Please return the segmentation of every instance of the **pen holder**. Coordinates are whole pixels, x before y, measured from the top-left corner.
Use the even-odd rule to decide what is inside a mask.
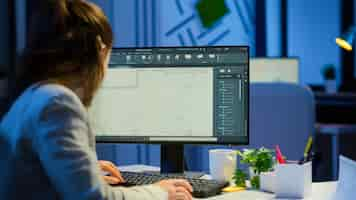
[[[277,198],[306,198],[311,196],[312,188],[312,163],[308,162],[303,164],[293,163],[289,163],[277,165],[275,170],[276,176],[275,189],[275,193]]]
[[[263,191],[274,193],[275,191],[276,174],[273,170],[273,172],[262,172],[260,175],[260,189]]]

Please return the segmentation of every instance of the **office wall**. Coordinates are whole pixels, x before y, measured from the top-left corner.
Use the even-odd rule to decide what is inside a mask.
[[[323,80],[321,74],[321,69],[323,65],[331,63],[336,65],[339,72],[340,70],[340,53],[339,49],[335,44],[335,38],[340,35],[340,1],[332,0],[300,0],[294,1],[288,1],[288,56],[296,56],[300,58],[300,75],[302,83],[313,84],[323,84]]]
[[[115,47],[150,46],[205,45],[209,44],[224,45],[247,44],[252,47],[252,55],[254,55],[254,46],[255,1],[245,0],[238,1],[232,0],[224,0],[230,12],[222,18],[216,25],[209,29],[203,29],[194,7],[197,0],[146,0],[116,1],[110,0],[104,1],[92,0],[104,8],[112,23],[116,37]],[[308,84],[324,84],[320,71],[324,64],[333,63],[339,70],[340,52],[333,39],[340,34],[340,2],[333,0],[301,0],[297,1],[288,1],[288,55],[301,58],[300,73],[301,83]],[[280,0],[266,1],[266,28],[267,56],[281,56],[281,49]]]
[[[7,71],[7,68],[8,65],[10,61],[9,36],[9,20],[8,1],[0,1],[0,26],[1,24],[0,33],[0,66],[4,67],[6,65],[6,69],[0,69],[1,72]],[[17,53],[20,54],[21,53],[25,45],[26,22],[26,1],[22,0],[15,0],[16,14],[16,36],[17,42],[16,40],[17,47],[16,45]],[[10,45],[14,45],[16,44],[12,44]]]
[[[27,20],[26,6],[27,1],[25,0],[15,0],[16,2],[16,34],[17,54],[20,55],[21,55],[26,44],[26,35],[27,23],[26,25]]]
[[[8,27],[9,23],[8,25],[9,18],[8,20],[8,9],[7,11],[8,5],[8,1],[0,1],[0,26],[1,24],[0,33],[0,71],[2,72],[6,71],[6,67],[9,63],[9,56],[8,45],[9,47],[8,40],[8,31],[9,33]]]
[[[107,1],[93,0],[93,2],[101,6],[109,17],[114,28],[115,38],[115,46],[119,47],[144,46],[181,46],[204,45],[250,45],[252,54],[254,54],[255,26],[255,0],[240,0],[242,1],[228,0],[224,1],[229,11],[224,16],[220,18],[214,26],[210,28],[204,28],[201,23],[198,13],[195,7],[197,0],[145,0],[117,1],[109,0]]]
[[[267,0],[266,3],[266,53],[268,57],[278,57],[282,55],[282,44],[281,37],[282,39],[281,24],[281,0],[277,0],[269,1]]]
[[[159,31],[158,28],[159,15],[157,11],[158,7],[158,0],[134,0],[126,1],[108,0],[104,1],[100,0],[91,0],[95,3],[101,7],[109,18],[114,32],[115,39],[114,43],[114,47],[128,47],[157,46],[157,36]]]
[[[8,27],[9,23],[8,14],[7,7],[8,9],[8,1],[0,1],[0,54],[0,118],[3,118],[2,117],[6,111],[6,99],[8,92],[7,93],[7,88],[8,86],[7,81],[4,76],[6,76],[8,70],[9,62],[9,31]]]
[[[353,21],[355,25],[356,23],[356,13],[355,15],[356,7],[356,0],[354,0],[354,6],[353,11],[354,9],[354,14],[353,14],[354,16]],[[356,56],[354,56],[354,76],[356,80]],[[355,55],[355,52],[354,53]]]
[[[255,49],[255,27],[256,19],[255,6],[256,2],[251,0],[242,0],[238,1],[234,0],[225,0],[225,4],[228,9],[228,13],[218,21],[215,25],[210,28],[203,28],[198,12],[195,7],[198,0],[160,0],[160,31],[160,44],[164,46],[177,46],[212,45],[250,45],[252,55],[254,55]]]

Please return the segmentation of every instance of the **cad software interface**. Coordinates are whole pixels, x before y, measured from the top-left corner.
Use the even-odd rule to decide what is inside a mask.
[[[249,65],[248,47],[206,47],[196,48],[155,48],[133,49],[113,49],[109,67],[104,81],[96,96],[90,109],[90,117],[96,136],[112,139],[117,142],[174,142],[197,143],[235,143],[240,144],[248,142],[248,97]]]

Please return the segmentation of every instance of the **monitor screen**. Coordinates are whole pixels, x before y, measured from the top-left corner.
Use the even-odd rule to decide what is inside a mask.
[[[140,48],[113,49],[108,70],[102,85],[93,101],[92,105],[89,110],[89,117],[98,141],[111,142],[156,143],[185,143],[240,144],[248,144],[249,84],[249,49],[245,46],[237,47],[200,47]]]
[[[299,84],[299,60],[296,58],[250,58],[250,79],[251,83],[258,82],[285,82]]]

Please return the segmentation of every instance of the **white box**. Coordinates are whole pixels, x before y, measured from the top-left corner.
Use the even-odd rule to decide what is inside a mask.
[[[307,163],[300,165],[296,163],[290,163],[277,165],[275,171],[276,173],[275,192],[277,198],[304,198],[311,197],[312,191],[312,162],[307,162]]]

